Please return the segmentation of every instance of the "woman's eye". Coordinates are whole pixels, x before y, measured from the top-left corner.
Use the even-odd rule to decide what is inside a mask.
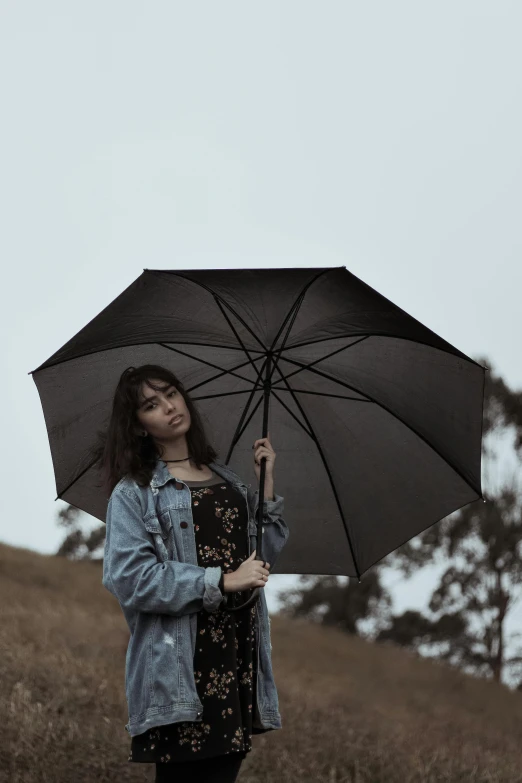
[[[152,404],[145,408],[145,411],[147,411],[151,410],[154,406],[156,404]],[[167,396],[171,396],[177,393],[177,390],[175,390],[168,394],[170,395]]]

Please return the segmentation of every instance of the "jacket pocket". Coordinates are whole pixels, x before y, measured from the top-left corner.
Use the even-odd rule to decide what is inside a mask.
[[[168,510],[160,513],[159,515],[160,533],[161,537],[165,540],[171,536],[172,532],[172,520]]]
[[[165,546],[168,552],[168,559],[180,561],[181,562],[184,558],[180,558],[180,554],[178,549],[179,545],[176,541],[176,537],[174,527],[177,520],[179,525],[180,511],[175,509],[168,509],[159,513],[159,519],[161,530],[161,535]]]
[[[143,522],[148,533],[152,536],[157,557],[160,562],[164,562],[165,560],[172,559],[168,546],[169,540],[169,535],[160,524],[157,517],[151,517]]]

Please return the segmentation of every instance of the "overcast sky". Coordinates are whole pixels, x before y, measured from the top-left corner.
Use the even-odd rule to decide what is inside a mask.
[[[0,205],[3,219],[0,241],[4,272],[2,319],[6,370],[2,386],[4,491],[0,539],[44,553],[56,552],[64,533],[55,523],[59,507],[45,422],[31,372],[74,335],[146,269],[344,266],[469,356],[485,355],[513,388],[522,389],[520,296],[522,279],[522,48],[522,3],[502,0],[448,0],[433,2],[266,0],[262,3],[93,0],[89,3],[3,1],[0,12],[0,65],[2,96]],[[407,582],[390,573],[397,610],[422,604],[435,572]],[[270,609],[286,577],[274,575],[266,590]],[[86,516],[86,528],[100,523]]]

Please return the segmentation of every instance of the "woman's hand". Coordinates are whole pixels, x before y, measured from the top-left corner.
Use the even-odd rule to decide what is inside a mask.
[[[266,457],[265,470],[265,481],[268,483],[273,482],[274,464],[276,455],[269,441],[270,433],[268,430],[268,437],[259,439],[255,441],[253,446],[255,463],[254,468],[258,483],[260,481],[261,459],[262,457]]]
[[[230,573],[225,573],[224,578],[224,592],[231,592],[247,590],[259,587],[264,587],[268,580],[270,564],[267,562],[264,568],[261,560],[255,560],[256,550],[254,550],[249,557],[240,564],[237,570]]]

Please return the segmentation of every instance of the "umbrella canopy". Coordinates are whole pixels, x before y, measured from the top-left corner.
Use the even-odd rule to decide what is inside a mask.
[[[210,441],[223,460],[246,481],[254,482],[250,445],[261,436],[264,394],[269,393],[268,428],[277,458],[273,487],[285,498],[285,517],[292,533],[272,572],[359,576],[396,548],[457,509],[482,497],[481,482],[482,417],[485,369],[355,276],[344,267],[182,270],[145,270],[134,282],[50,358],[31,373],[41,399],[55,472],[57,497],[104,521],[108,501],[91,460],[96,433],[107,425],[116,385],[125,367],[151,363],[165,365],[179,377],[197,405]]]

